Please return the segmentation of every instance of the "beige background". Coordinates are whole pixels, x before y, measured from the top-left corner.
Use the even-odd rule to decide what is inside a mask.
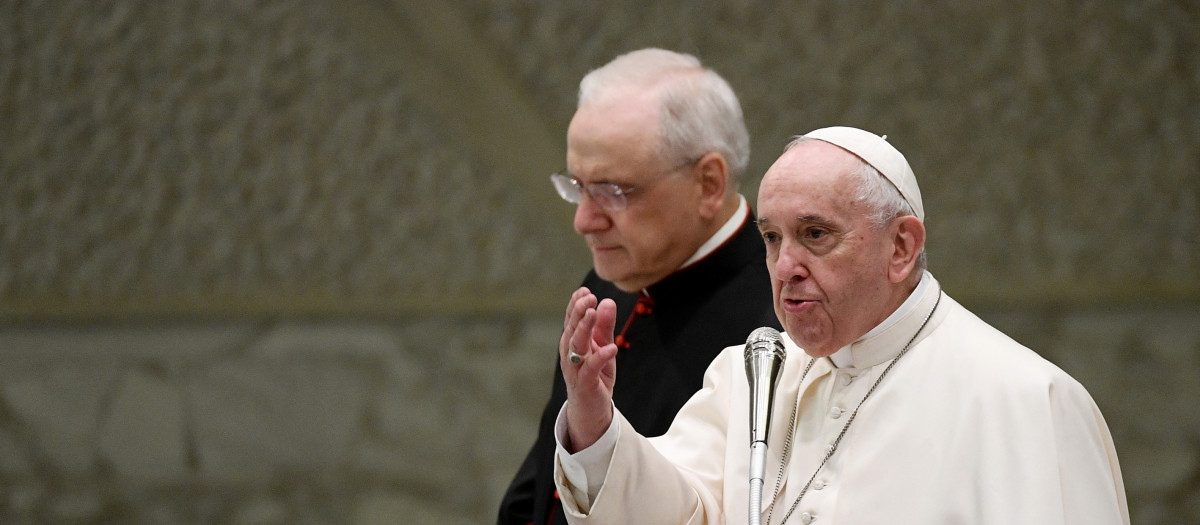
[[[754,146],[747,197],[790,136],[827,125],[854,125],[885,134],[909,157],[925,195],[931,268],[951,295],[1080,379],[1099,402],[1115,435],[1135,524],[1200,523],[1200,15],[1194,2],[758,2],[547,2],[496,0],[302,2],[274,0],[0,1],[0,521],[7,523],[486,523],[528,445],[549,386],[563,303],[590,264],[585,248],[570,229],[570,207],[556,198],[546,177],[563,164],[563,138],[580,76],[622,52],[651,44],[694,53],[727,78],[742,98]]]

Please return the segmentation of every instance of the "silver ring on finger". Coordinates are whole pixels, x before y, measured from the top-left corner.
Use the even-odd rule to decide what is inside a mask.
[[[582,360],[583,360],[583,356],[577,353],[573,348],[569,348],[568,356],[571,363],[577,365],[581,364]]]

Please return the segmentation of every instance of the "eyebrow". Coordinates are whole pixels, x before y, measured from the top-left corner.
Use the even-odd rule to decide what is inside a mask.
[[[584,185],[606,184],[616,186],[622,189],[626,189],[637,186],[637,183],[616,182],[606,178],[602,178],[598,180],[589,182],[582,179],[574,173],[565,168],[558,173],[560,173]]]
[[[813,214],[809,214],[795,217],[795,222],[799,224],[806,223],[815,223],[827,225],[832,224],[832,222],[822,216]],[[756,222],[760,228],[767,225],[772,224],[768,217],[759,217]]]

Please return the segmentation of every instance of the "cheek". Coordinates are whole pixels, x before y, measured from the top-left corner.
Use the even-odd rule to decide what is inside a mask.
[[[628,216],[624,225],[624,231],[627,238],[638,239],[645,248],[652,250],[667,250],[669,246],[687,243],[700,228],[696,225],[682,218],[683,211],[674,212],[664,209],[657,210],[653,213],[645,213],[635,216]]]
[[[771,276],[771,284],[773,297],[773,301],[776,305],[777,310],[780,302],[781,292],[783,286],[783,282],[777,279],[775,279],[773,273]]]
[[[606,239],[619,244],[626,250],[632,252],[638,252],[643,251],[639,248],[645,244],[644,239],[646,228],[645,226],[640,226],[639,217],[626,213],[624,213],[619,216],[612,219],[610,228],[606,232]]]
[[[664,243],[660,240],[664,232],[659,228],[657,224],[646,220],[639,222],[636,220],[629,220],[620,226],[620,235],[626,245],[633,251],[641,253],[652,252],[657,246]]]
[[[626,217],[622,223],[615,225],[616,237],[628,255],[631,259],[632,264],[644,269],[657,268],[666,263],[668,247],[672,245],[669,229],[664,228],[661,224],[654,222],[655,218],[646,218]]]

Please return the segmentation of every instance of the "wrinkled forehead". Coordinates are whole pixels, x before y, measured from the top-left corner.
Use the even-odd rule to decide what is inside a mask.
[[[782,186],[812,185],[817,186],[833,186],[850,181],[852,173],[861,166],[861,160],[849,152],[837,146],[821,141],[813,140],[801,143],[785,151],[767,171],[760,185],[760,197],[763,188]]]
[[[786,151],[765,174],[759,188],[757,212],[769,221],[785,220],[787,216],[844,216],[854,210],[857,202],[855,179],[851,174],[862,165],[853,155],[838,147],[819,141],[810,141],[796,146]]]
[[[579,109],[572,121],[568,130],[566,160],[568,169],[581,179],[608,178],[618,179],[628,182],[636,182],[642,178],[650,176],[658,166],[659,130],[655,116],[642,112],[615,109],[611,111],[591,107]]]

